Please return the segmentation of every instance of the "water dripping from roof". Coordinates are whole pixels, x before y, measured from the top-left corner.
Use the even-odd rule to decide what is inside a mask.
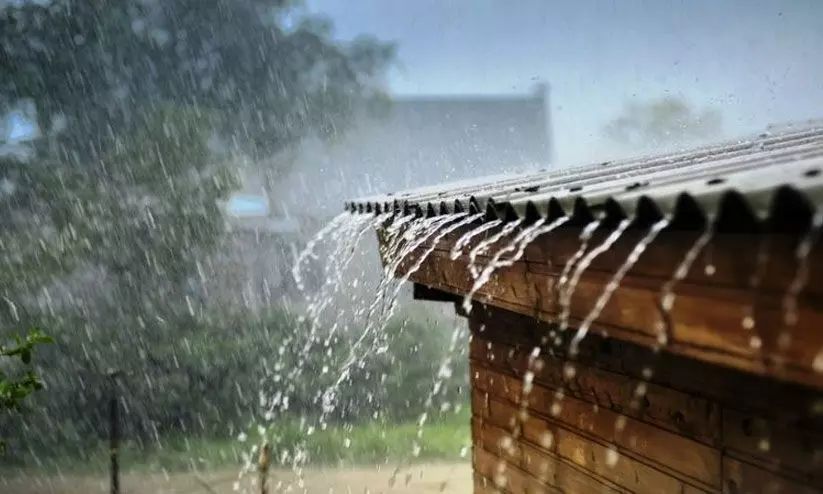
[[[393,283],[400,285],[407,280],[409,273],[400,280],[395,279],[398,270],[407,257],[419,248],[444,225],[459,218],[464,214],[459,215],[437,216],[430,218],[416,218],[410,224],[398,237],[399,241],[393,250],[396,254],[387,257],[386,267],[384,271],[384,277],[381,281],[381,286],[378,290],[378,296],[370,308],[367,323],[374,314],[378,306],[381,307],[379,321],[386,312],[386,296],[389,291],[389,286]],[[394,302],[395,297],[390,297],[389,306]],[[398,287],[395,293],[400,292]],[[420,261],[421,265],[425,258]]]
[[[325,238],[325,236],[336,230],[344,227],[346,220],[353,216],[348,213],[342,213],[337,216],[317,233],[307,244],[305,248],[299,254],[292,269],[292,273],[299,291],[305,291],[305,287],[302,276],[301,268],[306,259],[314,256],[314,250],[317,244]]]
[[[323,284],[316,294],[311,297],[307,309],[307,317],[301,316],[300,320],[309,319],[309,335],[304,344],[302,355],[288,379],[299,379],[305,366],[306,358],[313,346],[319,343],[317,333],[321,325],[320,319],[324,310],[328,307],[344,285],[343,276],[354,257],[356,250],[365,233],[385,218],[383,215],[373,218],[364,215],[360,217],[354,216],[340,231],[339,237],[332,242],[333,250],[327,257],[324,267]],[[332,339],[338,326],[332,325],[331,330],[326,337],[326,341]]]
[[[429,245],[404,274],[400,280],[396,282],[395,290],[390,300],[395,301],[398,299],[399,292],[412,275],[417,272],[443,239],[449,234],[457,229],[473,222],[480,218],[483,214],[477,214],[469,216],[467,213],[458,213],[458,214],[441,217],[442,221],[437,224],[438,226],[434,231],[443,226],[448,225],[448,226],[440,230]],[[455,222],[450,225],[448,223],[457,220],[461,220]],[[393,279],[394,273],[391,274]]]
[[[587,251],[590,240],[593,234],[601,224],[601,220],[594,220],[586,225],[583,229],[579,237],[580,244],[576,252],[567,260],[555,286],[555,293],[557,294],[558,302],[562,301],[568,285],[571,270]]]
[[[336,380],[321,393],[321,412],[318,423],[325,428],[328,417],[336,408],[336,402],[340,387],[349,377],[353,366],[367,356],[357,354],[365,340],[379,328],[384,326],[391,317],[396,307],[399,289],[390,291],[391,281],[395,281],[401,287],[413,273],[410,268],[399,280],[394,280],[394,276],[402,263],[410,254],[418,249],[434,235],[440,232],[434,239],[438,241],[448,234],[440,229],[457,220],[468,222],[469,218],[464,218],[465,213],[456,215],[438,216],[431,218],[415,218],[398,238],[404,238],[410,241],[400,248],[395,247],[396,256],[389,259],[388,268],[385,272],[374,300],[369,309],[365,327],[355,342],[351,345],[347,358],[338,370]],[[417,270],[433,250],[436,242],[432,242],[412,267],[417,266]],[[458,225],[450,225],[455,229],[460,226],[461,221],[457,221]],[[388,304],[384,303],[388,297]]]
[[[753,333],[750,337],[750,346],[754,349],[759,351],[762,347],[762,338],[757,329],[757,323],[755,317],[755,308],[759,293],[760,286],[768,265],[769,256],[769,252],[771,248],[771,237],[768,235],[763,235],[760,240],[757,251],[753,273],[749,280],[748,288],[749,294],[749,300],[744,308],[744,312],[741,322],[742,328]]]
[[[638,242],[601,293],[590,312],[585,318],[579,327],[570,344],[570,352],[572,356],[576,355],[578,351],[580,342],[584,339],[594,321],[598,318],[613,294],[617,289],[625,276],[628,272],[636,263],[649,246],[663,229],[667,227],[669,223],[669,219],[662,219],[654,224],[645,235]]]
[[[469,245],[472,239],[481,234],[502,224],[502,220],[495,220],[481,224],[478,227],[467,232],[456,241],[452,249],[450,258],[452,260],[456,260],[463,255],[463,248]]]
[[[489,281],[496,270],[514,265],[524,254],[527,247],[539,236],[549,233],[570,220],[568,216],[563,216],[545,226],[546,218],[541,218],[532,225],[524,229],[505,247],[498,250],[493,256],[491,260],[482,270],[476,278],[471,288],[464,297],[463,308],[466,313],[471,313],[472,300],[479,290]],[[506,259],[501,259],[504,254],[514,251],[513,255]]]
[[[571,306],[571,299],[583,273],[590,266],[594,259],[612,247],[627,229],[630,224],[630,220],[624,218],[603,242],[583,257],[575,268],[574,272],[569,282],[568,288],[564,292],[561,301],[560,331],[565,331],[568,327],[568,321],[570,316]]]
[[[475,279],[481,274],[477,266],[477,258],[483,254],[504,237],[509,235],[522,224],[523,219],[519,219],[505,224],[501,230],[490,237],[483,240],[476,245],[469,253],[469,269],[472,276]]]
[[[660,318],[657,324],[658,342],[662,347],[669,343],[673,336],[673,328],[670,318],[670,314],[675,302],[676,295],[674,291],[676,285],[687,277],[694,263],[700,254],[707,246],[714,236],[715,230],[715,223],[711,222],[688,250],[668,281],[662,286],[659,300]]]
[[[799,242],[795,252],[797,267],[795,274],[783,298],[783,318],[785,328],[778,341],[781,347],[789,346],[791,338],[788,330],[796,325],[799,317],[798,304],[797,300],[808,282],[810,268],[809,259],[812,250],[819,240],[823,231],[823,211],[818,210],[813,217],[809,230]],[[812,367],[815,372],[823,373],[823,348],[820,348],[813,359]]]

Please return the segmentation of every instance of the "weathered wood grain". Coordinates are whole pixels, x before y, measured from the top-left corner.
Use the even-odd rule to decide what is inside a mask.
[[[820,402],[821,392],[663,353],[636,365],[625,363],[635,355],[631,350],[649,353],[646,349],[596,336],[574,358],[551,345],[529,366],[529,355],[551,326],[514,313],[491,309],[471,313],[472,336],[469,353],[473,401],[478,403],[473,421],[473,441],[524,471],[564,492],[598,492],[585,483],[607,485],[620,492],[796,492],[823,492],[820,463],[823,447],[823,410],[797,409]],[[577,490],[559,487],[558,467],[575,469]],[[524,398],[524,378],[529,368],[533,373],[533,390]],[[642,400],[637,400],[638,385],[643,389]],[[655,370],[642,377],[642,368]],[[567,364],[575,365],[572,374]]]
[[[784,306],[788,287],[797,276],[799,264],[794,252],[801,237],[794,235],[766,235],[718,234],[707,246],[682,281],[675,286],[676,299],[672,310],[662,318],[660,308],[661,291],[701,232],[664,231],[649,247],[630,271],[592,326],[592,331],[650,347],[658,347],[662,329],[668,329],[667,351],[750,372],[823,388],[823,372],[815,372],[815,360],[823,349],[823,314],[823,261],[823,245],[816,245],[809,260],[809,281],[797,298],[798,316],[796,323],[787,324]],[[522,259],[511,266],[494,272],[489,283],[476,294],[476,300],[551,322],[555,322],[562,309],[556,287],[563,267],[578,249],[580,229],[562,228],[537,239],[528,246]],[[587,317],[606,284],[645,232],[630,229],[612,247],[596,258],[582,276],[571,297],[569,322],[574,327]],[[461,297],[470,291],[473,280],[467,268],[467,255],[452,261],[449,252],[467,227],[444,237],[411,279],[416,283]],[[490,260],[488,256],[504,246],[517,234],[517,229],[479,258],[481,267]],[[424,244],[402,264],[397,275],[403,275],[429,245]],[[598,245],[610,231],[606,229],[593,236],[588,248]],[[471,241],[464,253],[496,232],[491,230]],[[764,263],[759,262],[760,251],[766,254]]]

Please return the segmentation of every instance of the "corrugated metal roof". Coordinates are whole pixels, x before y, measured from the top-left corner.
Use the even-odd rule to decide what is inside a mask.
[[[823,203],[823,125],[775,134],[767,133],[741,140],[670,154],[598,163],[586,166],[504,178],[499,177],[444,185],[358,199],[346,204],[346,210],[363,213],[395,210],[407,214],[437,215],[461,211],[487,212],[490,216],[505,219],[542,216],[553,218],[568,214],[585,221],[603,216],[654,221],[663,217],[691,221],[697,216],[704,220],[731,214],[759,221],[791,212],[795,216],[809,216]]]

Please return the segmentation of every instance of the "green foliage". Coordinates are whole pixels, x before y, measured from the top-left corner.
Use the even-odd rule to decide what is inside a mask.
[[[311,466],[332,466],[339,467],[382,464],[388,461],[407,462],[422,462],[434,460],[464,461],[463,449],[471,444],[470,431],[470,410],[466,406],[458,411],[441,415],[425,425],[422,437],[418,437],[419,425],[415,422],[396,423],[390,422],[373,422],[364,424],[331,426],[308,435],[298,420],[282,421],[269,430],[269,437],[274,449],[274,460],[284,467],[290,466],[284,453],[293,452],[299,448],[307,452]],[[243,455],[248,453],[252,441],[257,442],[261,439],[253,435],[247,443],[240,442],[234,437],[214,437],[176,434],[163,437],[151,444],[142,444],[130,439],[123,440],[120,449],[121,469],[126,472],[161,472],[190,471],[194,464],[199,471],[214,471],[226,468],[234,468],[243,463]],[[107,441],[99,441],[86,449],[82,457],[65,454],[42,457],[40,466],[24,466],[13,469],[0,467],[0,475],[9,478],[16,474],[31,474],[28,468],[36,469],[38,474],[54,471],[63,474],[98,473],[109,460],[109,445]],[[420,452],[416,457],[411,454],[415,443],[419,444]]]
[[[219,204],[238,186],[225,157],[209,145],[216,140],[228,148],[260,159],[293,147],[307,136],[333,137],[344,131],[358,106],[382,101],[380,76],[394,57],[394,46],[365,36],[346,43],[333,39],[330,22],[310,17],[288,25],[297,3],[289,0],[100,0],[54,0],[50,2],[21,2],[0,7],[0,108],[25,97],[35,103],[41,136],[30,144],[31,157],[0,156],[0,264],[0,295],[8,301],[0,311],[0,324],[18,329],[30,325],[48,327],[59,345],[43,349],[44,360],[35,370],[49,385],[49,392],[31,396],[33,406],[27,416],[0,417],[0,434],[19,450],[43,451],[56,443],[82,451],[105,434],[105,369],[122,369],[127,435],[145,443],[162,433],[239,428],[253,410],[260,381],[271,375],[260,363],[270,361],[283,344],[302,335],[301,322],[279,311],[259,317],[229,313],[207,319],[194,316],[184,284],[197,274],[197,263],[224,239],[225,222]],[[103,274],[96,298],[47,313],[34,303],[35,296],[48,299],[51,286],[90,271]],[[296,411],[314,414],[325,378],[294,384]],[[328,363],[320,349],[298,356],[295,344],[282,356],[290,367],[303,359],[317,376]],[[355,401],[364,393],[353,384],[345,414],[360,417]],[[387,367],[357,369],[370,385]],[[333,343],[345,345],[350,334]]]
[[[604,129],[606,136],[617,143],[634,147],[660,147],[670,145],[682,145],[703,139],[716,137],[722,130],[722,119],[720,114],[712,108],[698,111],[681,98],[672,96],[667,96],[641,103],[630,103],[626,105],[621,115],[608,123]]]
[[[0,73],[0,95],[12,100],[29,96],[37,102],[42,128],[48,129],[55,115],[67,116],[70,130],[57,139],[66,157],[79,156],[81,166],[129,129],[156,105],[172,100],[181,105],[211,109],[227,139],[256,157],[267,156],[293,144],[309,132],[330,135],[343,129],[354,106],[380,92],[379,76],[394,57],[394,46],[363,36],[347,44],[333,40],[330,22],[318,17],[305,18],[292,27],[283,22],[296,14],[296,2],[284,0],[211,0],[117,1],[55,0],[45,5],[30,1],[0,10],[0,56],[8,69]]]
[[[308,323],[285,311],[273,310],[257,315],[246,312],[223,313],[200,318],[185,317],[149,328],[160,340],[113,354],[109,348],[123,339],[107,325],[93,326],[80,315],[74,319],[62,317],[48,323],[58,345],[43,348],[36,370],[45,380],[50,392],[31,396],[32,413],[0,420],[0,436],[7,437],[14,451],[31,451],[40,456],[59,454],[80,459],[92,452],[107,433],[108,382],[104,373],[110,368],[124,370],[118,391],[122,397],[124,438],[147,448],[171,437],[221,437],[247,430],[251,420],[265,422],[259,394],[289,396],[289,407],[277,410],[271,422],[275,432],[302,419],[317,419],[321,410],[322,391],[335,380],[348,350],[360,332],[341,332],[329,348],[322,341],[303,352]],[[338,408],[328,418],[333,424],[402,423],[414,420],[425,410],[436,420],[441,404],[462,405],[466,400],[464,393],[468,380],[467,359],[456,357],[452,375],[443,379],[442,389],[430,408],[426,403],[445,355],[451,330],[409,315],[394,318],[387,327],[389,346],[385,352],[358,355],[358,365],[337,396]],[[289,379],[289,373],[302,359],[306,368],[299,379]]]
[[[39,377],[29,368],[19,377],[9,376],[4,369],[0,367],[0,412],[7,411],[19,411],[25,399],[34,392],[41,389],[43,385]],[[0,366],[4,365],[18,357],[24,366],[29,367],[32,362],[32,356],[36,346],[42,344],[53,343],[53,339],[37,329],[32,329],[24,338],[16,334],[11,344],[4,344],[0,341]],[[0,436],[0,452],[4,449],[5,443]]]
[[[192,274],[196,257],[211,250],[222,238],[223,219],[218,205],[237,184],[220,157],[210,150],[209,140],[216,136],[228,147],[261,159],[292,147],[310,134],[331,137],[344,131],[357,106],[382,101],[380,76],[394,58],[394,45],[363,36],[348,43],[334,40],[330,22],[309,16],[290,26],[285,20],[295,18],[299,2],[288,0],[226,0],[116,1],[54,0],[50,2],[22,2],[0,8],[0,57],[5,63],[0,75],[0,107],[24,98],[34,101],[42,136],[32,144],[34,159],[0,156],[0,182],[12,185],[12,193],[0,192],[0,206],[11,213],[0,218],[0,244],[7,269],[0,270],[0,294],[21,304],[21,294],[31,294],[81,268],[102,268],[115,279],[111,307],[94,307],[112,323],[132,327],[152,318],[167,318],[185,308],[181,285]],[[290,167],[290,162],[274,160],[281,173]]]

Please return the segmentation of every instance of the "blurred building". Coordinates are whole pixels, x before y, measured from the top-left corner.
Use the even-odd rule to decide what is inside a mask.
[[[546,168],[551,164],[553,154],[548,84],[539,84],[527,94],[499,95],[414,96],[396,98],[381,112],[360,115],[337,142],[327,143],[314,140],[304,143],[296,157],[292,173],[273,188],[278,198],[296,210],[310,210],[334,215],[339,212],[345,199],[485,175],[526,172]]]
[[[237,196],[245,212],[232,218],[233,238],[212,264],[214,285],[211,296],[252,307],[302,298],[291,279],[291,269],[296,253],[322,224],[343,211],[344,199],[484,175],[525,172],[548,168],[553,160],[548,85],[539,83],[530,93],[509,95],[398,97],[379,112],[361,113],[337,141],[331,142],[310,139],[286,156],[277,157],[268,170],[266,164],[252,166],[245,171],[244,191]],[[378,258],[356,259],[364,271],[373,271],[375,277],[380,276]],[[256,197],[261,205],[255,214],[252,201]],[[278,172],[284,163],[289,172],[285,174]]]

